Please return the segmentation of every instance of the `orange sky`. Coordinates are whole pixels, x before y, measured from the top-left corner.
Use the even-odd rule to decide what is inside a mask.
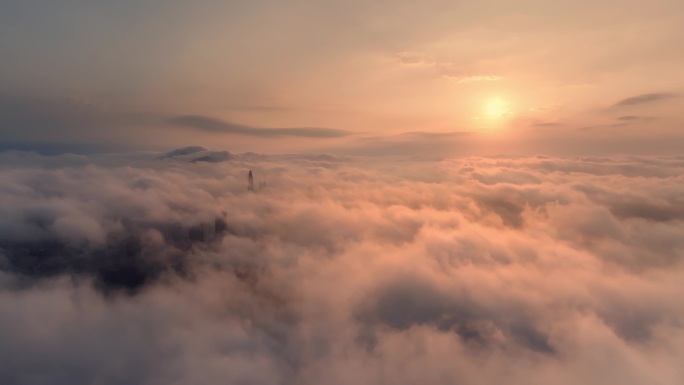
[[[355,1],[224,1],[204,0],[191,3],[154,1],[80,4],[77,0],[37,6],[11,1],[0,6],[1,46],[7,60],[0,69],[0,139],[16,142],[82,141],[158,147],[198,144],[243,151],[366,151],[368,141],[416,142],[405,133],[470,133],[455,141],[476,154],[484,141],[513,152],[556,152],[559,140],[571,145],[570,154],[596,145],[599,152],[674,152],[682,142],[684,74],[680,69],[684,60],[684,2],[672,0],[642,1],[446,1],[442,0],[378,2]],[[347,134],[331,139],[304,139],[299,135],[264,136],[231,130],[172,124],[173,119],[190,115],[252,128],[320,128],[344,130]]]

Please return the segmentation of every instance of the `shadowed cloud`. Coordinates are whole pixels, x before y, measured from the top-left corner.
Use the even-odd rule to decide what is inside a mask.
[[[209,117],[197,115],[185,115],[172,118],[168,122],[174,125],[208,132],[221,133],[226,133],[260,137],[271,137],[286,136],[316,138],[331,138],[347,136],[352,133],[348,131],[338,129],[311,127],[277,128],[260,128],[244,125],[232,123]]]
[[[639,105],[643,104],[656,102],[674,98],[678,95],[671,93],[666,93],[662,92],[660,93],[649,93],[627,98],[618,102],[613,106],[619,107]]]

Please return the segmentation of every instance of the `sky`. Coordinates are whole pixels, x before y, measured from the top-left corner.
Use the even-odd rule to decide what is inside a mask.
[[[330,1],[76,1],[45,2],[5,0],[0,5],[0,47],[4,59],[0,65],[0,140],[3,149],[31,149],[46,153],[165,149],[194,145],[234,151],[303,152],[375,155],[439,154],[444,155],[528,155],[675,154],[684,143],[681,127],[684,122],[684,75],[680,69],[684,58],[684,2],[673,0],[528,1]]]

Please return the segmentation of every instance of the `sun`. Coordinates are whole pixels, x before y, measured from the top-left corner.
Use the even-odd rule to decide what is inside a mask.
[[[488,100],[485,104],[484,111],[487,117],[491,119],[498,119],[503,117],[509,114],[508,104],[501,98],[493,98]]]

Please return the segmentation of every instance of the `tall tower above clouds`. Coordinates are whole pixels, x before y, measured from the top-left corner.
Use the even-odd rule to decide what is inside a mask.
[[[254,185],[253,174],[251,170],[249,170],[248,177],[248,191],[253,192],[254,192]]]

